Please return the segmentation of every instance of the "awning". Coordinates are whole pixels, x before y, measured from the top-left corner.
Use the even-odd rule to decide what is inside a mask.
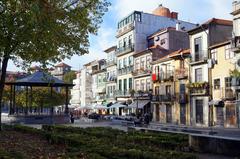
[[[117,102],[119,103],[116,103],[109,107],[110,108],[124,108],[128,106],[124,105],[122,105],[124,104]]]
[[[218,106],[224,106],[224,102],[221,100],[212,100],[207,104],[211,105]]]
[[[145,105],[146,105],[151,101],[149,100],[140,100],[136,101],[129,105],[128,108],[137,108],[138,106],[138,109],[143,109]]]
[[[93,109],[107,109],[109,108],[105,106],[100,104],[95,104],[93,107]]]

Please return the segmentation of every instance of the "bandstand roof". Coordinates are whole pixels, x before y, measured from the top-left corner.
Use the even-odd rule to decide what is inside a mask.
[[[65,82],[49,74],[42,71],[38,71],[24,78],[17,80],[13,82],[6,82],[6,85],[26,86],[30,86],[51,87],[71,87],[75,85],[68,83],[63,83]]]

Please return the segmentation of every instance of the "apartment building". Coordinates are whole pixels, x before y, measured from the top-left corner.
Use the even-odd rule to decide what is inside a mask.
[[[178,22],[180,30],[189,30],[195,27],[195,25],[191,23],[179,20],[178,17],[178,13],[174,12],[170,12],[170,9],[160,6],[154,10],[152,14],[135,11],[128,16],[119,21],[117,31],[117,47],[116,51],[117,61],[117,70],[118,74],[117,81],[117,101],[126,101],[132,98],[130,96],[130,91],[132,90],[134,85],[132,73],[133,69],[134,61],[133,55],[136,53],[147,49],[148,45],[147,37],[160,29],[170,27],[175,27]]]
[[[236,58],[239,59],[240,59],[239,55],[240,51],[240,2],[239,0],[237,1],[233,1],[233,12],[231,13],[233,16],[233,37],[232,41],[231,45],[232,43],[232,48],[235,53],[237,53],[236,56],[237,54]]]
[[[190,59],[190,49],[181,49],[179,50],[174,52],[169,55],[169,59],[170,58],[174,60],[174,89],[174,96],[175,118],[175,123],[181,125],[190,125],[190,112],[189,93],[188,85],[189,83],[189,77],[190,69],[189,65]]]
[[[116,46],[112,46],[104,51],[107,55],[106,64],[106,97],[107,103],[115,103],[116,101],[115,94],[116,96],[117,80],[117,67],[116,52]]]
[[[153,120],[162,123],[171,123],[175,122],[173,118],[176,116],[173,115],[175,110],[174,109],[174,94],[175,86],[173,80],[174,64],[174,60],[170,59],[168,55],[165,56],[153,62],[152,63],[153,72],[152,76],[153,84],[153,97],[152,102],[153,112]]]
[[[208,66],[208,58],[209,46],[226,41],[231,36],[232,32],[232,21],[217,19],[213,18],[206,22],[196,28],[189,31],[190,40],[191,62],[190,61],[191,69],[191,83],[189,89],[190,89],[191,103],[191,125],[196,126],[206,127],[210,125],[209,119],[209,108],[208,103],[210,99],[211,95],[210,89],[211,85],[210,80],[210,74]]]
[[[167,55],[173,51],[177,50],[181,48],[189,48],[189,41],[187,32],[180,30],[179,25],[177,22],[176,27],[177,28],[170,27],[161,29],[154,33],[148,37],[148,48],[133,55],[134,59],[134,69],[132,75],[133,75],[134,83],[134,88],[135,92],[141,91],[145,94],[141,97],[137,99],[143,99],[143,101],[139,100],[146,105],[144,106],[144,105],[140,103],[141,107],[146,107],[150,107],[151,103],[150,102],[150,93],[152,93],[152,81],[151,77],[152,69],[151,62],[155,61],[160,58]],[[144,112],[145,112],[151,109],[150,108],[146,108]],[[146,99],[148,99],[148,102],[146,102]]]
[[[76,72],[76,79],[73,80],[74,87],[73,85],[73,88],[69,91],[71,91],[71,95],[70,104],[73,105],[80,107],[81,105],[81,92],[80,88],[82,87],[81,80],[81,72],[79,71],[80,72]]]
[[[68,64],[61,62],[63,63],[60,63],[56,65],[55,65],[53,69],[50,69],[50,71],[51,75],[52,75],[61,80],[63,80],[64,73],[65,75],[66,73],[71,71],[71,66],[67,65]]]
[[[209,66],[211,69],[211,75],[212,95],[212,99],[209,103],[210,107],[210,121],[212,126],[221,127],[238,127],[237,121],[238,122],[237,112],[239,112],[239,109],[236,104],[236,99],[240,90],[234,88],[240,87],[239,82],[237,82],[236,78],[232,77],[231,72],[235,69],[234,60],[235,53],[231,49],[231,44],[229,40],[225,42],[221,43],[211,46],[210,47],[210,57],[213,62],[209,62]]]
[[[92,87],[91,85],[92,93],[92,104],[96,103],[97,104],[102,104],[106,98],[106,67],[105,69],[106,64],[106,60],[104,59],[100,60],[97,60],[92,63],[91,62],[91,67],[92,73],[91,71],[92,81]]]

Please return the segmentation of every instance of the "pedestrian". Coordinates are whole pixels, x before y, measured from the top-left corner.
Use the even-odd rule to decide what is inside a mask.
[[[74,119],[73,114],[74,113],[70,112],[70,119],[71,123],[74,123]]]

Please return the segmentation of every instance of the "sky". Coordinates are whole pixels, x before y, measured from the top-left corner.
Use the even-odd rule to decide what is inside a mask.
[[[170,11],[175,11],[179,13],[179,19],[198,24],[200,24],[206,21],[211,18],[232,19],[230,13],[232,9],[232,0],[108,0],[113,4],[109,7],[109,11],[105,14],[103,18],[103,22],[98,32],[97,36],[93,35],[90,35],[90,43],[89,54],[84,55],[80,56],[74,56],[70,59],[67,59],[63,61],[71,66],[73,70],[79,70],[84,64],[93,60],[98,59],[106,58],[106,53],[103,51],[116,44],[116,38],[115,38],[117,26],[117,22],[135,10],[150,13],[160,4],[170,9]],[[20,71],[20,68],[17,68],[11,61],[8,66],[8,70],[15,71]]]

